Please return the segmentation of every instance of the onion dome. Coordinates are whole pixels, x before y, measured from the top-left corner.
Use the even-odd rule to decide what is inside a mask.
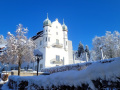
[[[63,24],[62,27],[63,31],[67,31],[67,27],[64,22],[64,18],[63,20]]]
[[[47,15],[47,19],[45,19],[43,23],[43,27],[47,26],[51,26],[51,22],[48,17],[48,13]]]

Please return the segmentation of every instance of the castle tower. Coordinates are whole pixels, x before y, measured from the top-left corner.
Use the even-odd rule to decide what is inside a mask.
[[[48,12],[47,14],[47,19],[44,20],[43,25],[43,39],[44,47],[50,47],[50,41],[51,37],[50,39],[51,33],[51,22],[48,17]]]
[[[68,31],[67,27],[64,22],[64,18],[63,21],[63,26],[62,24],[63,33],[63,38],[64,44],[64,48],[67,52],[68,48]]]

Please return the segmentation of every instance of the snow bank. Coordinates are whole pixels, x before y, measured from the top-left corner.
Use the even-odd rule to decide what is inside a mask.
[[[0,77],[0,84],[3,84],[4,82]]]
[[[115,82],[120,82],[120,69],[119,71],[120,65],[120,58],[112,58],[114,59],[100,61],[94,62],[85,69],[78,71],[79,70],[74,70],[66,71],[62,72],[54,73],[50,75],[44,76],[46,75],[34,76],[25,77],[24,75],[24,77],[18,76],[11,76],[10,75],[9,80],[13,80],[13,81],[18,83],[16,84],[20,84],[20,82],[25,81],[29,82],[28,83],[27,89],[31,89],[31,85],[33,89],[34,88],[33,85],[35,86],[35,85],[39,87],[43,87],[44,89],[49,88],[49,89],[52,88],[53,85],[57,87],[62,86],[68,86],[72,87],[72,86],[76,87],[81,86],[84,84],[88,85],[91,89],[95,90],[96,88],[93,82],[93,80],[96,80],[101,79],[101,83],[103,79],[104,80]],[[16,85],[18,86],[20,85]]]

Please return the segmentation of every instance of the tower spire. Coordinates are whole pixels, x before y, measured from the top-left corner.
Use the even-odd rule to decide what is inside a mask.
[[[64,23],[64,17],[63,19],[63,25]]]
[[[47,14],[47,20],[48,18],[48,12]]]

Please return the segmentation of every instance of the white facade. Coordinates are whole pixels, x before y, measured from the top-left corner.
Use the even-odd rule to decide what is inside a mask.
[[[32,37],[32,38],[35,42],[37,46],[37,50],[38,48],[43,54],[43,59],[40,60],[40,65],[39,69],[48,67],[59,66],[63,65],[72,64],[73,62],[72,45],[72,41],[69,41],[68,38],[68,32],[67,27],[64,23],[63,21],[63,25],[60,24],[57,18],[54,22],[50,23],[52,22],[47,18],[43,23],[43,30],[37,33],[38,34]],[[36,61],[34,64],[35,69],[36,71],[37,65]]]

